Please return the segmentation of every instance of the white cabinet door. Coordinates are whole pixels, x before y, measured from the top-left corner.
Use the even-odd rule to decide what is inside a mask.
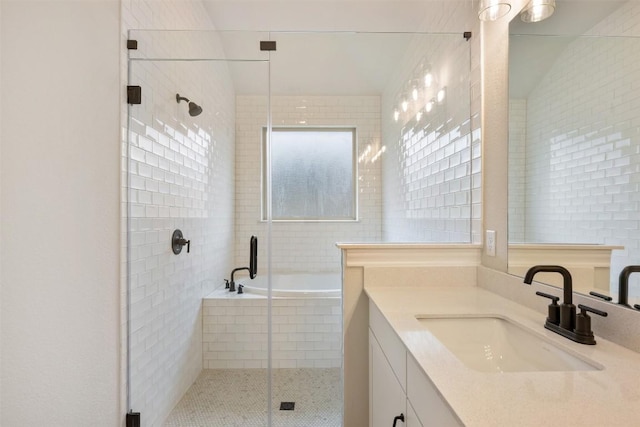
[[[375,337],[370,333],[371,380],[370,389],[370,411],[371,415],[370,424],[373,427],[392,427],[394,422],[394,418],[402,414],[406,416],[406,396],[383,352]],[[404,422],[398,421],[395,427],[407,427]]]

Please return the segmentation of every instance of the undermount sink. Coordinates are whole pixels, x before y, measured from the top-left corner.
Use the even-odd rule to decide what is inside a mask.
[[[521,372],[544,371],[583,371],[604,369],[593,362],[589,362],[556,346],[551,342],[533,333],[508,319],[497,316],[415,316],[419,323],[441,342],[444,346],[469,368],[483,372]]]

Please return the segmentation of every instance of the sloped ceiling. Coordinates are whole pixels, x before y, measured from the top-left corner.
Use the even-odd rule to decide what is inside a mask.
[[[378,95],[382,93],[404,53],[409,36],[400,34],[360,34],[364,33],[451,32],[458,33],[468,30],[468,16],[441,21],[429,28],[427,24],[431,13],[444,5],[461,4],[463,9],[471,11],[473,3],[469,0],[242,0],[203,0],[216,30],[265,31],[264,37],[278,41],[278,50],[271,55],[272,94],[336,95]],[[239,62],[231,65],[236,92],[242,94],[260,93],[263,79],[252,78],[250,69]],[[228,49],[233,50],[233,36],[225,37]]]
[[[509,80],[509,89],[510,97],[518,99],[526,98],[549,70],[557,58],[576,37],[585,33],[612,13],[627,1],[613,0],[556,0],[557,4],[554,14],[546,20],[538,23],[531,24],[523,23],[518,17],[510,23]],[[547,35],[561,35],[558,37],[540,37]],[[526,37],[531,34],[535,37]]]

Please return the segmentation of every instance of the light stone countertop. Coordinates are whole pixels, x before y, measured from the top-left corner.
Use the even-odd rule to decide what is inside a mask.
[[[368,296],[380,310],[410,352],[466,427],[493,426],[640,426],[640,354],[596,336],[597,344],[593,346],[578,344],[544,328],[545,316],[497,295],[477,287],[377,287],[364,289]],[[415,315],[457,315],[475,314],[503,316],[550,340],[559,347],[582,356],[604,367],[601,371],[484,373],[468,368],[418,322]]]

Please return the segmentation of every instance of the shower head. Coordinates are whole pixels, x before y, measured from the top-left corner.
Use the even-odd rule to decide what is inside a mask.
[[[188,102],[189,114],[193,117],[197,116],[203,112],[202,107],[201,107],[195,103],[190,101],[188,98],[182,97],[178,94],[176,94],[176,101],[179,103],[184,100],[184,101]]]

